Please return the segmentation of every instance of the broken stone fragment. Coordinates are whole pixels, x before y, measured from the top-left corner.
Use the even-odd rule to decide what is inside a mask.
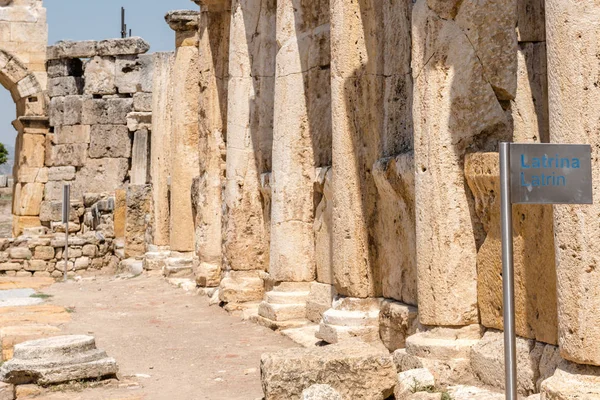
[[[367,344],[357,341],[347,342],[319,348],[296,349],[288,349],[273,353],[263,354],[261,358],[261,378],[266,400],[292,400],[301,399],[303,390],[317,383],[327,384],[337,391],[345,399],[362,400],[387,398],[393,393],[393,389],[396,383],[396,369],[389,354]]]
[[[135,55],[146,53],[150,48],[150,44],[140,37],[130,37],[128,38],[110,39],[99,41],[97,44],[97,54],[100,56]]]
[[[13,359],[3,364],[0,370],[0,380],[10,383],[17,384],[37,383],[43,385],[58,383],[76,380],[108,377],[116,375],[118,368],[115,360],[107,356],[105,352],[96,348],[94,337],[85,335],[68,335],[35,340],[17,344],[14,348]]]
[[[430,388],[435,386],[435,380],[430,371],[425,368],[421,368],[419,369],[414,369],[399,373],[398,376],[398,381],[394,390],[395,398],[399,400],[407,399],[412,393]]]

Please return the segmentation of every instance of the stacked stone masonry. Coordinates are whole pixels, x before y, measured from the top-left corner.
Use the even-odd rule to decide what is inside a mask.
[[[479,384],[501,392],[502,281],[500,260],[498,142],[597,142],[598,103],[597,65],[598,7],[595,1],[555,0],[400,0],[388,1],[194,0],[200,8],[168,12],[164,20],[174,32],[175,52],[146,54],[150,46],[140,38],[58,43],[39,55],[45,68],[39,69],[34,50],[24,55],[0,45],[0,82],[10,90],[17,104],[18,158],[15,170],[14,239],[3,241],[1,271],[8,275],[59,275],[61,271],[60,193],[65,182],[72,185],[70,270],[114,270],[122,257],[132,259],[123,264],[194,280],[227,309],[275,330],[312,332],[314,339],[336,345],[333,358],[345,360],[356,338],[384,351],[386,387],[358,386],[353,398],[372,398],[364,393],[391,394],[392,358],[400,378],[423,376],[437,385]],[[514,208],[515,275],[520,393],[548,399],[575,399],[592,392],[600,374],[599,296],[597,206],[518,206]],[[326,384],[345,397],[345,388],[320,378],[324,373],[316,367],[297,380],[285,374],[321,358],[315,347],[299,363],[289,362],[289,355],[263,357],[265,398],[298,398],[313,385]],[[41,1],[16,1],[0,8],[0,28],[5,9],[25,8],[38,28],[46,25]],[[452,393],[482,393],[479,389],[453,388]]]

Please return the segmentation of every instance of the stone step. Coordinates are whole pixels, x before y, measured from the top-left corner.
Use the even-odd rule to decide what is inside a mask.
[[[309,296],[310,292],[287,292],[271,291],[266,293],[265,301],[271,304],[306,304]]]
[[[345,327],[379,326],[379,310],[372,310],[367,312],[361,311],[352,311],[333,309],[329,309],[323,313],[323,323],[329,325],[333,325]]]
[[[190,278],[194,277],[194,272],[193,267],[183,266],[184,267],[178,266],[171,266],[165,265],[162,270],[163,276],[170,278],[175,277],[182,278],[186,277]]]
[[[459,339],[455,340],[443,339],[433,337],[429,337],[420,333],[411,336],[406,339],[406,349],[407,353],[414,356],[427,358],[428,357],[434,358],[440,360],[448,360],[460,358],[469,359],[472,347],[478,343],[478,340],[468,339]]]
[[[315,336],[320,326],[316,324],[310,324],[297,328],[293,328],[285,329],[281,330],[281,333],[289,338],[296,343],[304,347],[308,348],[317,346],[322,341]]]
[[[276,292],[310,292],[311,282],[280,282],[273,285],[273,287],[271,291]]]
[[[68,336],[59,336],[20,343],[14,347],[14,357],[0,366],[0,380],[14,384],[36,383],[41,385],[45,385],[77,380],[99,378],[116,375],[118,368],[115,360],[107,356],[105,352],[96,348],[94,338],[86,335],[70,335]]]
[[[258,312],[260,316],[275,321],[279,321],[300,320],[305,318],[306,308],[304,304],[271,304],[264,301],[260,304]]]
[[[273,330],[283,330],[303,327],[310,323],[308,320],[304,319],[293,320],[277,321],[262,317],[261,315],[253,315],[250,317],[250,321]]]
[[[138,275],[142,273],[144,269],[143,266],[143,260],[134,259],[129,257],[128,259],[122,260],[119,265],[119,269],[120,271],[134,275]]]
[[[379,310],[383,299],[381,298],[359,298],[339,296],[333,299],[332,308],[337,310],[356,311],[370,311]]]
[[[329,343],[333,344],[353,339],[359,339],[365,342],[379,342],[379,330],[378,326],[344,326],[321,323],[319,329],[315,335],[317,338]]]

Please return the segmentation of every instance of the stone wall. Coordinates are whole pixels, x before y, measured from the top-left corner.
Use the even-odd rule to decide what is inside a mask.
[[[49,112],[51,132],[46,137],[44,166],[37,175],[46,175],[39,185],[43,189],[36,193],[41,204],[40,220],[43,225],[54,228],[60,217],[54,210],[60,210],[62,199],[62,188],[64,184],[71,184],[71,200],[73,208],[81,206],[85,198],[95,194],[111,194],[129,184],[144,185],[148,181],[149,167],[149,132],[152,125],[152,83],[153,55],[143,55],[150,47],[141,38],[130,38],[100,41],[60,42],[48,49],[48,94],[50,98]],[[71,222],[75,233],[82,221],[77,217]]]

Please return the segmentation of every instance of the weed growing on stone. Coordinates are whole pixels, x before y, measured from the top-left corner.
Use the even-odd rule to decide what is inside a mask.
[[[413,378],[413,386],[411,389],[412,393],[422,392],[433,393],[441,393],[441,400],[453,400],[449,393],[432,385],[426,385],[424,386],[419,384],[416,379]]]

